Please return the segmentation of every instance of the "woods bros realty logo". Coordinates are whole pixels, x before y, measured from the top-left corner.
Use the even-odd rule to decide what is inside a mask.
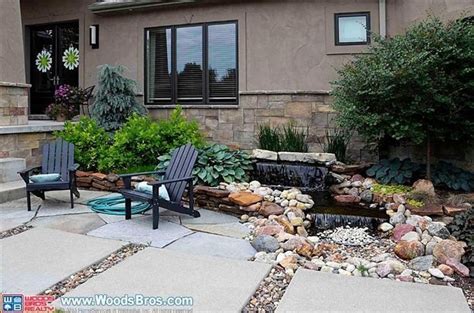
[[[54,298],[53,296],[25,296],[21,294],[4,294],[1,296],[2,302],[2,312],[11,313],[34,312],[49,312],[54,311],[54,308],[50,305]]]

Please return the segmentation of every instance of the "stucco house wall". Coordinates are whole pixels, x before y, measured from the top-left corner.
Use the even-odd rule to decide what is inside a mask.
[[[168,8],[150,8],[129,12],[94,14],[87,8],[94,0],[63,1],[59,0],[21,0],[23,26],[78,19],[80,32],[80,57],[79,80],[81,86],[86,87],[96,83],[96,67],[102,64],[121,64],[128,68],[128,76],[139,83],[139,95],[143,100],[144,66],[144,28],[151,27],[232,20],[238,20],[239,104],[219,107],[202,105],[185,106],[185,114],[198,120],[211,140],[250,149],[256,146],[255,134],[260,123],[282,124],[295,119],[300,125],[309,127],[311,151],[321,151],[317,139],[325,136],[326,130],[334,127],[333,119],[335,115],[330,106],[331,99],[328,93],[331,87],[330,82],[336,78],[336,69],[349,60],[357,53],[364,53],[365,46],[334,46],[334,13],[370,11],[371,31],[379,33],[379,4],[378,0],[246,1],[217,1],[189,4]],[[415,1],[386,0],[387,35],[400,33],[411,23],[426,16],[431,8],[436,15],[447,11],[453,16],[473,5],[473,0],[419,0]],[[364,143],[356,136],[351,143],[350,152],[354,160],[374,158],[364,148]],[[89,45],[88,27],[93,24],[100,24],[100,48],[93,50]],[[168,115],[173,106],[154,105],[149,107],[151,116],[164,117]]]

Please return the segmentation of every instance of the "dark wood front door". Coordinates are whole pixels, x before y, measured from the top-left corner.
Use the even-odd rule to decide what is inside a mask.
[[[30,26],[30,83],[32,84],[31,91],[30,114],[44,114],[47,106],[54,101],[54,92],[59,85],[66,84],[73,86],[78,86],[79,59],[79,27],[78,22],[68,22],[64,23],[49,24],[34,26]]]

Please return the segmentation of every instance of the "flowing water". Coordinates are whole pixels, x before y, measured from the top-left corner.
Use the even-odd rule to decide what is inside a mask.
[[[315,228],[319,230],[348,225],[358,227],[366,227],[373,229],[379,224],[387,219],[385,212],[357,205],[346,205],[334,201],[326,187],[325,181],[328,170],[326,167],[300,163],[257,162],[254,166],[253,179],[257,180],[271,188],[283,190],[293,187],[297,187],[303,192],[311,195],[315,203],[314,207],[306,212],[313,216],[314,224]]]

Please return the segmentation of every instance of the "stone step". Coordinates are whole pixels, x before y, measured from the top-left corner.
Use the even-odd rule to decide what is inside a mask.
[[[25,184],[23,180],[15,180],[17,181],[13,181],[4,183],[0,183],[0,203],[4,203],[10,201],[16,200],[22,198],[26,196]]]
[[[18,171],[22,170],[26,168],[26,163],[25,159],[21,158],[0,158],[0,183],[5,183],[19,180],[19,176]]]

